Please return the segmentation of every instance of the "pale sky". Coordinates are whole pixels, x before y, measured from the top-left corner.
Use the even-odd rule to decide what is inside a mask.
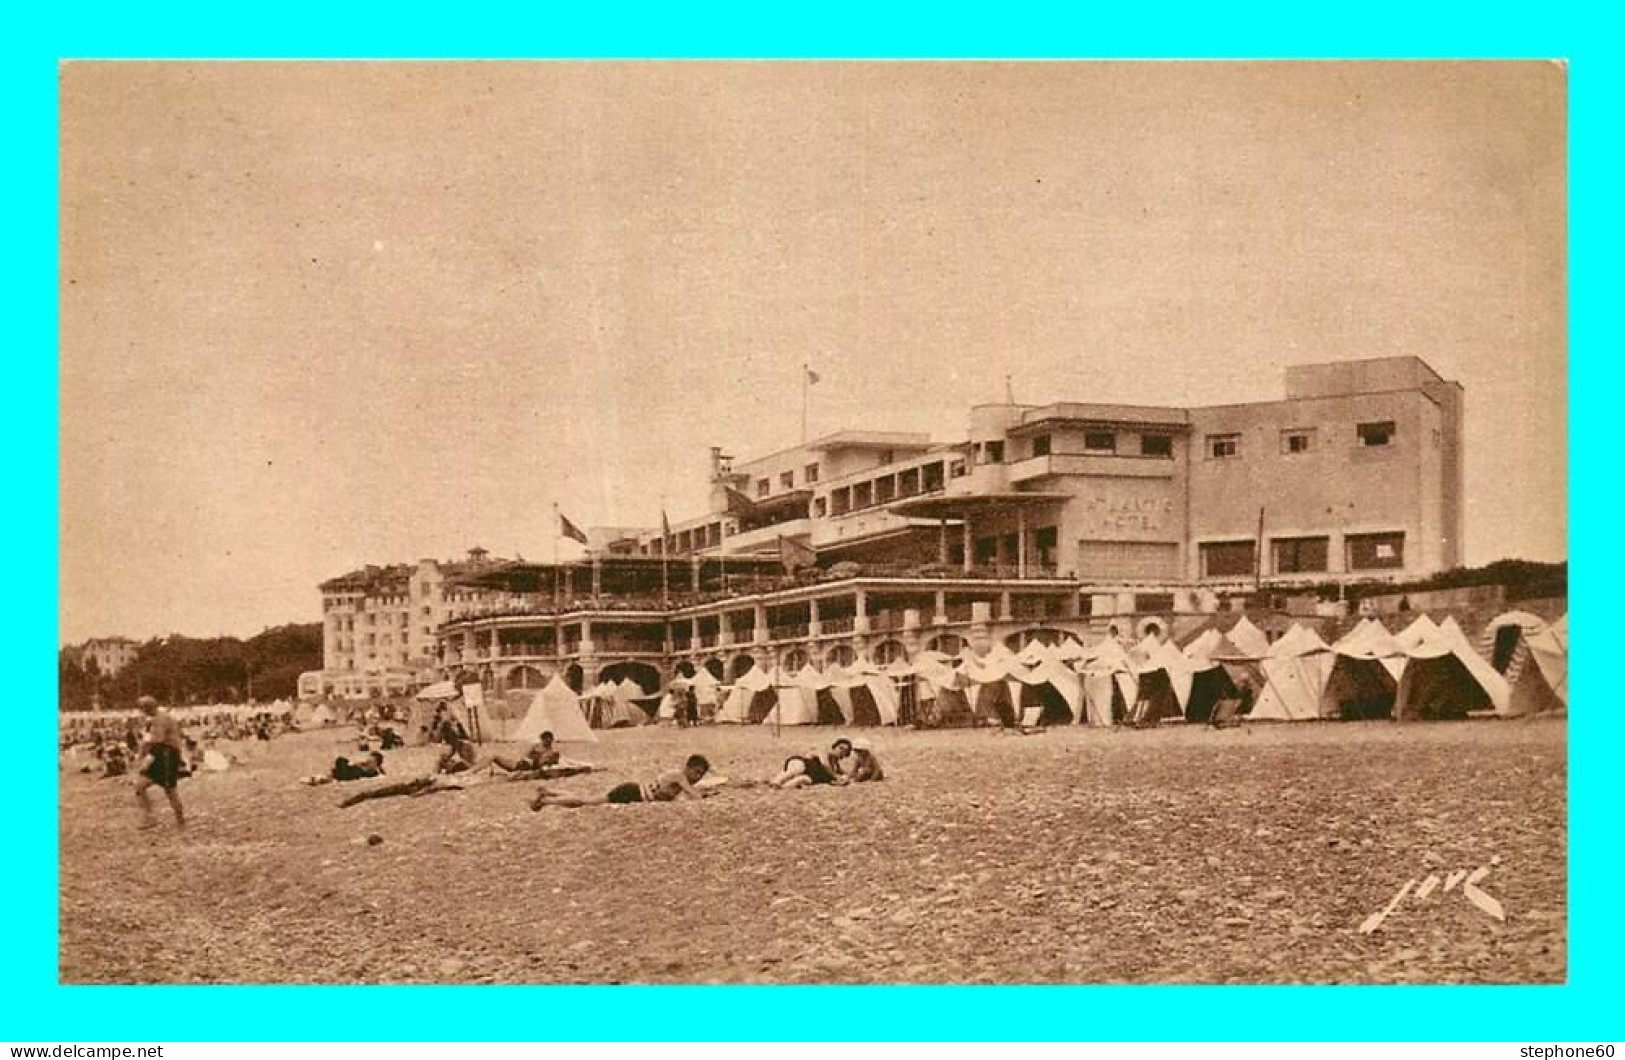
[[[1017,400],[1205,404],[1280,398],[1285,364],[1410,354],[1466,387],[1466,561],[1566,557],[1566,71],[1556,64],[377,63],[359,64],[68,64],[61,72],[61,637],[250,634],[268,625],[320,619],[318,582],[364,564],[460,556],[469,546],[548,559],[555,501],[577,524],[658,524],[662,501],[675,520],[701,512],[710,444],[748,459],[798,442],[801,363],[813,364],[811,434],[862,426],[962,437],[970,404],[1000,398],[1009,373]]]

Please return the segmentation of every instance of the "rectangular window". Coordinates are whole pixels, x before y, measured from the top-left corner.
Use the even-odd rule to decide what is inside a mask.
[[[917,495],[920,491],[920,476],[918,468],[912,468],[899,473],[899,494],[906,497]]]
[[[955,478],[964,477],[967,473],[967,463],[963,460],[956,460],[951,462],[951,476]],[[939,470],[932,485],[932,476],[927,476],[927,490],[940,489],[942,485],[940,471],[941,465],[931,465]]]
[[[851,507],[850,488],[841,488],[831,493],[831,511],[834,516],[841,516],[847,513]]]
[[[816,497],[813,503],[813,513],[815,518],[822,518],[826,517],[828,509],[827,498],[823,497]]]
[[[1202,576],[1212,578],[1227,578],[1251,576],[1256,573],[1256,550],[1254,541],[1205,543],[1200,546]]]
[[[1172,459],[1173,454],[1172,437],[1168,435],[1144,434],[1141,437],[1141,456]]]
[[[1313,447],[1314,429],[1291,429],[1281,431],[1281,452],[1287,455],[1305,453],[1309,452]]]
[[[794,475],[793,471],[786,471],[781,473],[780,478],[780,487],[786,490],[790,490],[794,488]]]
[[[809,485],[816,484],[819,480],[819,465],[815,463],[807,465],[804,469],[804,482]]]
[[[1137,613],[1165,613],[1174,611],[1174,598],[1172,594],[1149,593],[1135,594],[1134,608]]]
[[[1116,436],[1114,432],[1106,431],[1086,431],[1084,435],[1084,447],[1086,452],[1095,453],[1116,453]]]
[[[1033,457],[1039,457],[1049,455],[1051,451],[1051,438],[1048,434],[1033,436],[1031,444]]]
[[[998,540],[994,536],[975,539],[973,562],[978,565],[989,565],[996,561],[998,550]]]
[[[1401,569],[1404,565],[1404,533],[1388,533],[1347,535],[1345,540],[1349,570],[1364,570]]]
[[[986,443],[985,448],[986,459],[989,464],[1000,464],[1004,462],[1004,445],[1003,441],[993,441]]]
[[[873,502],[873,482],[863,482],[853,485],[852,490],[852,502],[854,508],[864,508],[870,506]]]
[[[1274,559],[1274,571],[1279,574],[1327,572],[1328,568],[1329,537],[1316,537],[1275,539],[1272,543]]]
[[[769,479],[764,478],[757,481],[757,497],[766,497],[769,495],[771,486]]]
[[[1237,457],[1239,453],[1240,434],[1216,434],[1207,436],[1207,451],[1210,459],[1220,459]]]
[[[1358,436],[1361,444],[1366,447],[1379,447],[1391,445],[1395,432],[1395,423],[1391,421],[1377,421],[1359,424],[1357,428]]]

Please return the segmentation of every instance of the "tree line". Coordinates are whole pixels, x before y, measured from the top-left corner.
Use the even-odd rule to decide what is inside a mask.
[[[319,622],[272,627],[244,641],[234,637],[192,638],[175,634],[138,644],[134,661],[112,676],[99,673],[93,660],[82,667],[78,648],[63,648],[59,653],[59,706],[61,710],[121,709],[130,707],[144,693],[170,705],[247,702],[249,698],[260,702],[296,696],[298,674],[322,667],[322,627]]]

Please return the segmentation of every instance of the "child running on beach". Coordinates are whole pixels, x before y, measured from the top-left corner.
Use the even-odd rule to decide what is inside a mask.
[[[660,773],[653,782],[646,784],[628,782],[617,786],[601,797],[582,799],[559,797],[544,787],[539,790],[530,807],[534,812],[548,806],[575,808],[591,805],[674,801],[679,798],[698,799],[714,793],[695,787],[711,769],[706,757],[697,754],[689,756],[681,770],[672,770]]]

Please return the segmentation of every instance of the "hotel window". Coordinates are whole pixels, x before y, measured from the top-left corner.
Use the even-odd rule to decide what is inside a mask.
[[[1058,527],[1039,527],[1034,533],[1034,542],[1038,565],[1043,568],[1053,568],[1056,564],[1056,554],[1058,546]]]
[[[1212,578],[1252,576],[1256,573],[1256,558],[1255,542],[1251,541],[1206,543],[1200,546],[1202,576]]]
[[[1004,445],[1003,441],[992,441],[986,443],[985,450],[986,462],[993,464],[999,464],[1004,462]]]
[[[819,482],[819,466],[817,463],[808,465],[804,469],[804,482],[809,485]]]
[[[852,488],[852,502],[854,508],[864,508],[870,506],[873,502],[873,482],[863,482],[855,484]]]
[[[1168,435],[1150,434],[1141,434],[1141,455],[1147,457],[1154,457],[1171,459],[1173,455],[1172,437]]]
[[[828,506],[826,497],[816,497],[813,503],[813,514],[815,518],[824,518],[827,514]]]
[[[1378,421],[1358,424],[1357,431],[1361,445],[1365,447],[1379,447],[1391,445],[1395,432],[1395,423],[1391,421]]]
[[[767,497],[770,492],[770,479],[763,478],[757,481],[757,493],[758,497]]]
[[[794,489],[794,475],[793,471],[786,471],[780,474],[780,485],[782,489],[789,490]]]
[[[1404,533],[1390,533],[1346,535],[1345,542],[1349,570],[1358,570],[1402,569],[1404,565]]]
[[[998,539],[994,537],[977,538],[974,544],[974,555],[973,562],[978,565],[990,565],[995,562],[998,554]]]
[[[831,511],[834,516],[841,516],[847,513],[851,508],[850,488],[842,488],[831,492]]]
[[[1275,539],[1272,543],[1274,558],[1274,571],[1279,574],[1327,572],[1328,568],[1329,537],[1313,537]]]
[[[950,468],[951,477],[955,478],[964,477],[967,473],[967,463],[963,460],[951,461]],[[940,472],[941,464],[930,465],[938,470],[933,483],[933,478],[929,473],[927,477],[927,485],[925,489],[929,490],[941,488],[942,482]]]
[[[1051,437],[1047,434],[1034,436],[1031,443],[1033,457],[1049,456],[1051,452]]]
[[[1084,447],[1086,452],[1095,453],[1116,453],[1116,436],[1114,432],[1106,431],[1086,431],[1084,435]]]
[[[1281,432],[1281,450],[1283,454],[1291,455],[1309,452],[1313,447],[1314,429],[1290,429]]]
[[[1239,455],[1240,434],[1231,434],[1207,435],[1207,450],[1210,458],[1215,459],[1233,458]]]

